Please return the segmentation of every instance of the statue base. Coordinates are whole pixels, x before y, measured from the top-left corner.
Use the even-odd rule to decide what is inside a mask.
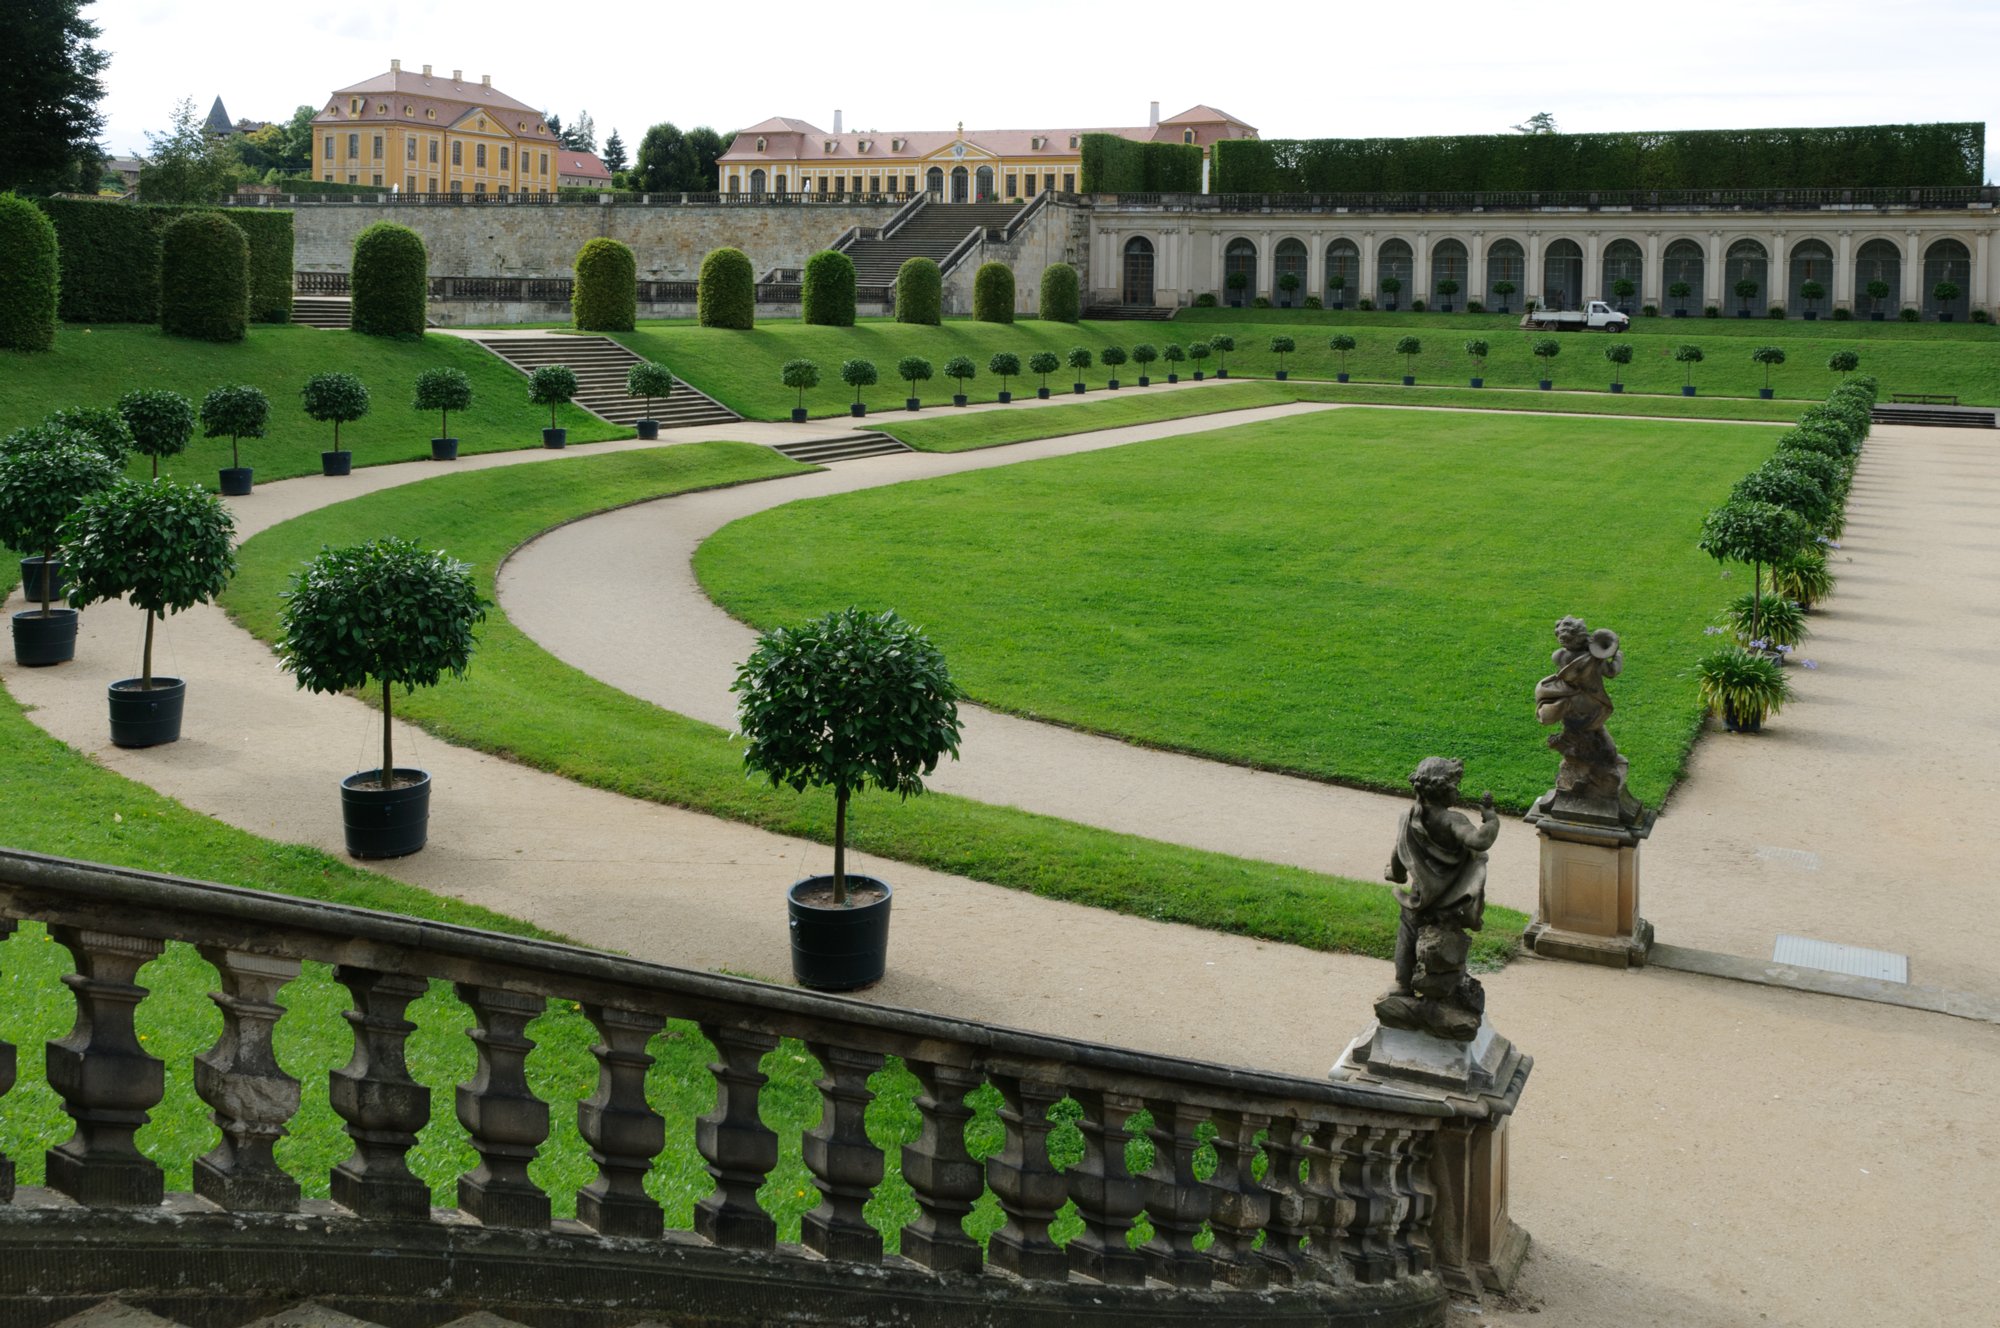
[[[1484,1292],[1505,1292],[1513,1286],[1531,1239],[1508,1215],[1509,1147],[1507,1130],[1533,1063],[1483,1020],[1469,1043],[1374,1025],[1348,1046],[1329,1074],[1336,1081],[1384,1086],[1441,1102],[1451,1114],[1441,1122],[1431,1160],[1431,1179],[1438,1201],[1431,1234],[1440,1279],[1453,1291],[1477,1300]]]
[[[1622,967],[1642,967],[1654,938],[1653,927],[1639,915],[1640,845],[1652,830],[1655,817],[1626,796],[1616,803],[1582,799],[1554,791],[1538,801],[1524,819],[1536,827],[1540,840],[1540,887],[1535,918],[1523,935],[1524,946],[1535,955]]]

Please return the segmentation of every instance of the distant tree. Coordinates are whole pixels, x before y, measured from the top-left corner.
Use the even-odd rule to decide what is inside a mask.
[[[1512,126],[1514,131],[1521,134],[1544,135],[1551,135],[1559,132],[1556,120],[1552,112],[1542,111],[1529,116],[1524,122]]]
[[[542,118],[552,136],[556,138],[558,142],[562,143],[564,136],[564,129],[560,116],[544,111]]]
[[[150,152],[141,162],[140,195],[147,203],[194,204],[215,202],[232,189],[238,173],[237,159],[227,140],[209,134],[190,97],[181,99],[175,106],[169,130],[163,134],[147,134]]]
[[[693,172],[689,185],[683,186],[691,191],[713,192],[718,189],[718,160],[728,148],[728,140],[709,126],[699,126],[689,131],[685,139],[692,158]]]
[[[634,184],[642,192],[677,192],[687,187],[677,181],[682,178],[677,168],[676,158],[687,151],[683,133],[671,121],[650,126],[642,138],[633,167]]]
[[[558,129],[558,122],[552,116],[549,121],[550,127],[566,150],[595,153],[596,143],[594,124],[588,110],[580,111],[575,123],[568,128]]]
[[[615,174],[624,171],[628,164],[627,150],[618,131],[614,128],[605,142],[602,156],[608,170]]]
[[[0,191],[48,192],[68,185],[79,160],[98,153],[97,141],[105,123],[97,106],[105,91],[99,76],[109,63],[109,54],[89,44],[101,35],[98,26],[80,16],[85,0],[7,0],[0,13],[0,106],[5,106],[5,128],[0,130]]]

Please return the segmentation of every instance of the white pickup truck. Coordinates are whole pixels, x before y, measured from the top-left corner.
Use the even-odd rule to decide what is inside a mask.
[[[1584,309],[1563,311],[1537,309],[1524,315],[1519,325],[1522,330],[1551,329],[1559,331],[1602,330],[1614,333],[1624,333],[1630,326],[1630,317],[1602,300],[1590,300]]]

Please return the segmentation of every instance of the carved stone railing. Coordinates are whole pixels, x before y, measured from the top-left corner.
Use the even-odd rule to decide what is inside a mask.
[[[167,1315],[184,1302],[276,1307],[309,1299],[367,1317],[391,1303],[424,1302],[434,1316],[533,1304],[585,1328],[636,1323],[703,1296],[703,1323],[830,1322],[1443,1324],[1445,1290],[1434,1268],[1432,1149],[1478,1111],[1417,1092],[1220,1066],[992,1026],[348,907],[0,849],[0,939],[33,919],[74,957],[75,1027],[46,1048],[48,1078],[76,1132],[47,1152],[46,1187],[15,1189],[13,1163],[0,1162],[0,1323],[31,1321],[8,1306],[76,1310],[110,1294]],[[168,1067],[134,1033],[142,967],[172,943],[192,944],[220,975],[221,1036],[187,1068],[222,1137],[193,1164],[193,1195],[165,1193],[162,1166],[134,1141],[163,1096]],[[331,1173],[330,1200],[307,1200],[273,1155],[302,1099],[272,1048],[286,1014],[277,996],[307,962],[326,964],[347,995],[354,1053],[326,1086],[353,1150]],[[575,1112],[598,1175],[577,1196],[575,1221],[557,1220],[527,1166],[551,1132],[551,1108],[529,1086],[527,1028],[552,999],[576,1002],[597,1033],[598,1088]],[[476,1068],[453,1102],[479,1161],[457,1180],[457,1210],[435,1210],[408,1157],[435,1106],[404,1060],[412,1002],[445,981],[472,1012]],[[668,1231],[646,1184],[666,1128],[645,1092],[649,1040],[670,1019],[692,1020],[714,1048],[715,1107],[696,1122],[695,1143],[715,1189],[694,1207],[693,1232]],[[779,1160],[779,1137],[759,1115],[760,1061],[785,1037],[799,1038],[821,1065],[822,1120],[802,1140],[819,1203],[802,1218],[802,1247],[783,1245],[757,1194]],[[865,1129],[871,1074],[896,1056],[919,1081],[920,1135],[899,1158],[917,1210],[893,1258],[864,1212],[886,1163]],[[983,1162],[967,1151],[968,1092],[997,1089],[1005,1144]],[[963,1221],[989,1187],[1006,1221],[982,1248]],[[1059,1166],[1048,1142],[1067,1119],[1083,1137],[1080,1160]],[[1153,1146],[1150,1166],[1129,1171],[1125,1143],[1136,1120]],[[0,1044],[0,1114],[15,1080],[14,1049]],[[1072,1203],[1082,1232],[1059,1244],[1050,1225]],[[1151,1239],[1127,1239],[1143,1213]]]
[[[1581,211],[1698,211],[1941,210],[1990,209],[2000,204],[2000,187],[1982,186],[1683,190],[1457,191],[1420,192],[1244,193],[1126,193],[1090,195],[1092,208],[1242,213],[1283,212],[1358,212],[1362,213]]]

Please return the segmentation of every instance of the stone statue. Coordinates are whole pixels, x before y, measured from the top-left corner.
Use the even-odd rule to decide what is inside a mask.
[[[1555,789],[1539,799],[1530,815],[1531,821],[1545,815],[1636,825],[1644,819],[1644,809],[1626,788],[1628,762],[1621,756],[1605,726],[1615,707],[1604,684],[1622,671],[1624,660],[1617,633],[1603,627],[1593,632],[1582,619],[1566,616],[1554,628],[1560,646],[1551,656],[1556,671],[1538,681],[1535,691],[1536,715],[1540,724],[1560,726],[1546,744],[1562,755]]]
[[[1482,929],[1488,850],[1498,838],[1499,822],[1490,791],[1482,797],[1479,825],[1454,809],[1464,765],[1456,759],[1432,757],[1421,762],[1411,777],[1417,801],[1404,815],[1386,874],[1401,906],[1395,953],[1395,987],[1377,1000],[1374,1013],[1382,1027],[1418,1032],[1458,1042],[1470,1042],[1479,1030],[1484,1008],[1483,988],[1465,971],[1470,947],[1468,932]]]

